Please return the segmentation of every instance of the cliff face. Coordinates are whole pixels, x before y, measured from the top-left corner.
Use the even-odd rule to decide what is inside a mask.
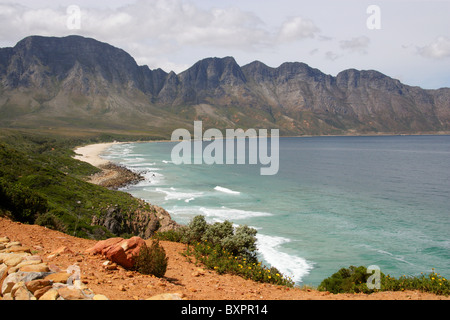
[[[178,75],[173,72],[167,73],[161,69],[151,70],[146,66],[139,66],[131,56],[122,50],[98,41],[77,36],[61,38],[31,37],[22,40],[13,48],[0,49],[0,124],[4,126],[23,127],[52,125],[127,131],[153,129],[167,135],[174,128],[191,126],[194,119],[203,120],[206,127],[211,126],[220,128],[249,127],[279,128],[282,134],[336,134],[377,132],[408,133],[450,131],[450,89],[428,90],[409,86],[376,71],[344,70],[335,77],[326,74],[303,63],[285,63],[277,68],[271,68],[258,61],[240,67],[232,57],[203,59]]]

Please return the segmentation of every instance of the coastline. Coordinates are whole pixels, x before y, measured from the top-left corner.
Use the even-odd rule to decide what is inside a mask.
[[[117,150],[121,149],[122,147],[119,146]],[[134,167],[130,166],[130,168],[134,170]],[[174,185],[175,188],[177,188],[177,185]],[[132,143],[134,142],[129,142]],[[150,144],[149,147],[151,146]],[[156,144],[155,147],[157,146]],[[144,170],[146,170],[145,168]],[[300,143],[300,140],[299,141]]]
[[[144,177],[122,166],[115,164],[108,160],[101,158],[101,154],[113,145],[124,144],[121,142],[114,142],[110,143],[105,143],[95,144],[79,147],[73,151],[78,155],[74,155],[74,159],[88,163],[95,167],[102,170],[102,171],[89,177],[88,182],[111,189],[117,189],[144,180]]]
[[[121,144],[121,142],[113,142],[111,143],[104,143],[94,144],[78,147],[74,151],[77,155],[74,156],[74,159],[86,162],[96,167],[101,169],[101,167],[110,164],[111,162],[107,160],[100,157],[103,152],[112,146],[117,144]]]

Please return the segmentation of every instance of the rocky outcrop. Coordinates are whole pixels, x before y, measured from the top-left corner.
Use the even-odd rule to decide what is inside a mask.
[[[138,200],[142,204],[141,208],[133,212],[126,211],[117,206],[113,206],[107,209],[106,214],[101,217],[93,216],[92,225],[100,225],[105,227],[112,233],[118,236],[125,234],[138,236],[144,239],[149,239],[157,231],[165,231],[177,229],[181,226],[175,222],[167,211],[160,207],[153,205],[149,205],[142,200]]]
[[[130,170],[122,166],[117,165],[112,163],[107,163],[109,164],[99,166],[102,171],[94,175],[89,178],[89,182],[111,189],[115,190],[123,187],[137,183],[145,179],[141,175]]]

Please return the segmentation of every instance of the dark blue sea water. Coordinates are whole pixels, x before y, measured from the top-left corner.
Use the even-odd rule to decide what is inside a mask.
[[[236,224],[244,224],[257,228],[259,255],[266,265],[273,265],[285,274],[293,277],[298,284],[317,285],[340,268],[352,265],[378,265],[383,273],[394,276],[418,274],[432,270],[450,277],[450,136],[378,136],[374,137],[318,137],[280,138],[280,162],[278,175],[260,176],[260,165],[176,165],[171,162],[171,150],[178,143],[135,143],[114,145],[104,154],[105,158],[124,165],[145,175],[146,180],[124,190],[168,210],[176,221],[186,224],[194,215],[203,214],[210,222],[229,220]]]

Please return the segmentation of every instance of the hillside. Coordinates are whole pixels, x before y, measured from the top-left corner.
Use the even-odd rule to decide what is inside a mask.
[[[233,57],[203,59],[179,74],[137,65],[136,61],[125,51],[92,39],[75,36],[61,38],[32,36],[21,40],[15,47],[0,49],[0,126],[52,132],[69,131],[123,133],[168,138],[173,130],[180,127],[191,128],[194,120],[204,120],[204,128],[279,128],[281,135],[365,134],[390,133],[437,133],[450,130],[450,88],[427,90],[410,86],[374,70],[345,70],[334,77],[300,62],[287,62],[276,68],[269,67],[258,61],[240,67]]]
[[[78,144],[86,144],[89,140],[79,140],[75,137],[71,138],[22,133],[18,131],[0,130],[0,216],[7,216],[24,223],[34,223],[83,238],[100,239],[107,237],[133,234],[148,238],[157,230],[171,228],[176,224],[164,209],[147,203],[126,193],[115,190],[119,185],[131,183],[141,178],[123,168],[113,168],[117,174],[106,185],[100,186],[89,183],[86,178],[102,171],[86,163],[74,159],[75,154],[73,150]]]
[[[111,300],[136,300],[145,299],[163,293],[178,293],[186,300],[449,300],[449,297],[415,291],[393,292],[381,292],[368,295],[364,294],[332,294],[311,289],[290,288],[258,283],[228,274],[220,275],[213,271],[207,270],[190,262],[181,254],[184,250],[183,244],[164,241],[162,244],[169,258],[167,273],[164,278],[157,278],[126,270],[119,266],[116,270],[107,270],[103,264],[105,260],[100,257],[85,254],[85,250],[96,244],[95,240],[82,239],[35,225],[27,225],[0,218],[0,237],[8,236],[12,241],[18,241],[32,249],[34,254],[40,255],[43,261],[57,266],[63,270],[74,264],[79,264],[81,271],[81,281],[97,294],[105,295]],[[66,247],[65,252],[54,257],[48,255],[62,247]]]

